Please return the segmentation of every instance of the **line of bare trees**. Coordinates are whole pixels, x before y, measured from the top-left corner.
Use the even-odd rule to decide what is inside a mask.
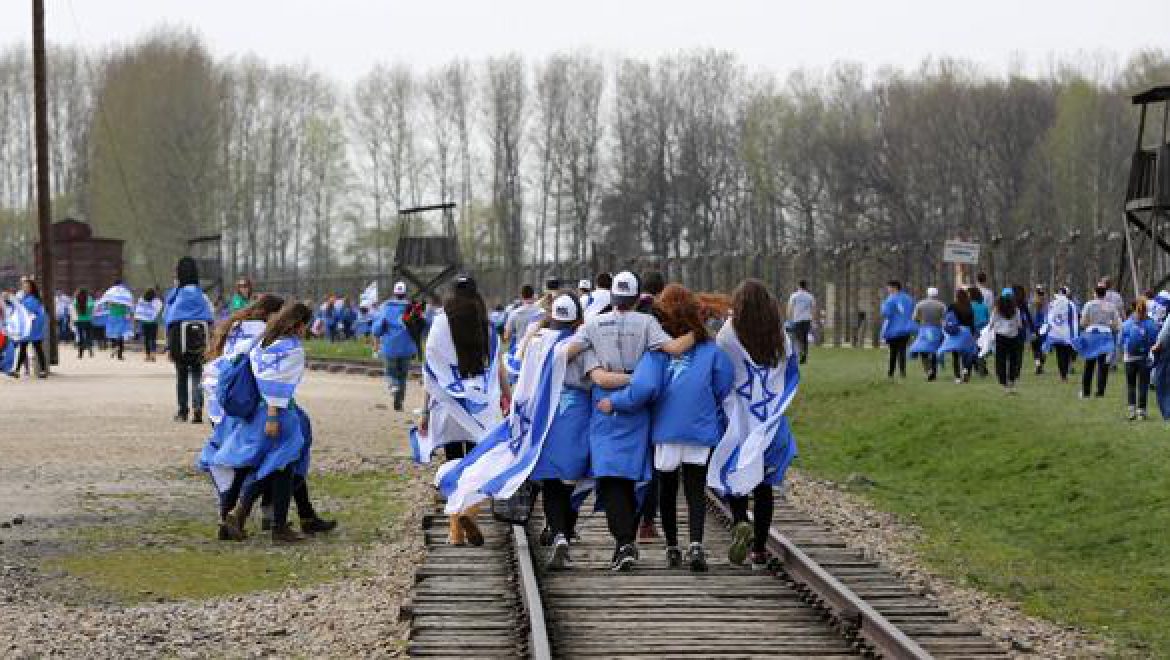
[[[400,226],[397,209],[444,200],[459,203],[449,228],[433,222],[430,231],[453,230],[470,265],[517,273],[525,264],[746,254],[775,256],[814,280],[866,259],[869,274],[937,282],[947,275],[940,262],[942,240],[961,237],[985,244],[985,267],[1000,281],[1055,281],[1106,271],[1115,261],[1124,183],[1136,117],[1126,97],[1145,86],[1170,81],[1170,52],[1140,52],[1121,64],[1101,57],[1055,65],[1045,76],[993,75],[965,62],[929,60],[916,69],[869,72],[848,63],[820,73],[799,71],[786,77],[749,70],[730,53],[697,49],[646,61],[574,51],[531,63],[509,54],[475,63],[459,60],[422,72],[402,63],[376,66],[349,89],[306,67],[274,66],[255,57],[214,59],[192,34],[174,30],[151,33],[132,46],[98,53],[58,48],[50,62],[55,207],[92,222],[99,233],[125,239],[131,281],[166,284],[172,262],[192,238],[219,233],[226,271],[285,281],[388,271]],[[0,267],[29,268],[32,254],[30,63],[22,47],[0,51]]]

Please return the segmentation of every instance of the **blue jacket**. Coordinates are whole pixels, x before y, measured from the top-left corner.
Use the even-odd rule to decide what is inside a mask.
[[[1140,321],[1132,316],[1123,323],[1121,331],[1121,343],[1126,353],[1132,356],[1143,356],[1149,353],[1156,341],[1160,330],[1156,322],[1148,318]]]
[[[185,321],[202,321],[213,322],[213,317],[211,308],[201,289],[197,285],[191,284],[173,290],[166,300],[166,309],[164,317],[164,325],[169,326],[173,323]]]
[[[35,315],[32,321],[29,335],[23,339],[29,341],[42,341],[45,339],[46,321],[46,312],[39,298],[32,295],[26,295],[22,298],[21,302],[31,315]]]
[[[882,331],[882,340],[890,340],[908,336],[914,333],[917,327],[912,318],[915,303],[905,291],[899,291],[888,296],[881,306],[881,316],[885,320]]]
[[[704,341],[677,359],[656,350],[641,357],[627,387],[613,392],[609,397],[615,410],[628,413],[652,404],[651,421],[651,443],[656,444],[674,443],[714,447],[722,436],[725,424],[721,406],[734,381],[734,370],[729,358],[713,341]]]
[[[403,316],[411,303],[407,300],[391,299],[383,305],[381,316],[373,324],[372,333],[380,339],[380,352],[383,358],[390,359],[415,356],[418,351],[417,347],[403,321]]]

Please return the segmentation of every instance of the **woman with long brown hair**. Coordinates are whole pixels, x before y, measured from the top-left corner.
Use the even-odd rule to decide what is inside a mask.
[[[799,380],[798,357],[785,339],[777,301],[762,282],[750,278],[739,285],[732,296],[732,315],[717,334],[716,342],[730,359],[734,368],[733,388],[722,406],[727,418],[726,430],[712,454],[708,470],[707,485],[728,499],[735,523],[729,561],[741,565],[750,554],[752,569],[763,570],[768,564],[766,546],[773,513],[773,486],[779,485],[796,454],[796,445],[785,412],[795,396]],[[754,501],[754,521],[749,521],[747,515],[749,494]]]
[[[707,464],[712,449],[721,439],[720,408],[731,387],[734,371],[729,359],[708,334],[697,297],[681,285],[671,284],[662,291],[655,304],[657,314],[665,331],[674,338],[691,334],[696,342],[691,349],[676,357],[662,352],[651,352],[641,358],[628,386],[611,393],[598,404],[601,411],[630,413],[647,406],[651,406],[651,442],[654,446],[654,467],[659,488],[659,506],[665,540],[668,567],[680,567],[684,560],[678,541],[677,501],[680,473],[687,503],[690,542],[684,561],[695,572],[707,571],[707,562],[702,543],[705,520]]]

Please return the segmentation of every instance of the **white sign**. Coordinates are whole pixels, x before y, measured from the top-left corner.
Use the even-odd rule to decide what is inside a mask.
[[[943,261],[946,263],[970,264],[975,265],[979,263],[980,244],[951,240],[947,240],[944,245]]]

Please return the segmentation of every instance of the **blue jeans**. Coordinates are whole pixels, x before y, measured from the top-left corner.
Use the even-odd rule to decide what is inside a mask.
[[[411,361],[410,355],[403,357],[390,357],[384,358],[385,366],[385,374],[388,384],[391,388],[397,387],[397,391],[394,394],[394,404],[395,410],[401,410],[403,405],[407,376]]]

